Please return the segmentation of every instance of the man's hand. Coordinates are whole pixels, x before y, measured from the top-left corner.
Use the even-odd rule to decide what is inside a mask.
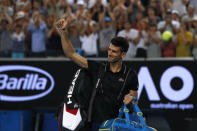
[[[129,94],[125,95],[125,96],[123,101],[125,105],[126,103],[126,105],[130,103],[130,101],[131,103],[133,99],[131,95]]]
[[[67,32],[68,21],[63,18],[61,18],[61,19],[57,21],[54,25],[59,35],[62,36]]]
[[[62,30],[66,28],[68,23],[64,18],[62,18],[55,23],[56,28],[61,29],[62,29]]]
[[[71,25],[76,24],[76,20],[74,16],[72,15],[67,15],[63,17],[56,22],[55,21],[55,25],[54,25],[56,29],[60,36],[64,34],[66,31],[67,33],[67,29],[70,27],[68,26],[73,26]]]

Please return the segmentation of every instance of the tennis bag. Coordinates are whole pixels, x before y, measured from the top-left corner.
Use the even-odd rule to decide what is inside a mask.
[[[99,82],[103,79],[104,73],[105,71],[106,73],[106,64],[102,64],[104,65],[99,67],[99,71],[98,78],[96,84],[93,83],[91,76],[89,71],[84,68],[79,69],[75,74],[72,80],[63,103],[62,103],[60,107],[59,122],[59,127],[60,131],[77,131],[84,127],[87,122],[92,120],[91,119],[92,107],[93,103],[96,93],[98,90]]]
[[[131,131],[157,131],[157,130],[151,127],[147,126],[144,120],[142,115],[143,115],[138,106],[136,103],[137,102],[134,102],[133,109],[134,110],[134,114],[128,114],[129,110],[128,110],[126,105],[123,105],[120,110],[118,118],[108,120],[104,121],[100,127],[99,126],[99,131]],[[125,119],[123,118],[123,114],[125,115]],[[136,118],[137,116],[137,120]]]
[[[91,92],[92,92],[90,87],[92,87],[91,83],[87,70],[80,68],[82,69],[77,70],[71,82],[65,97],[63,102],[59,108],[60,108],[59,118],[59,123],[58,121],[60,131],[77,131],[82,127],[84,126],[87,121],[87,116],[88,110],[89,100],[91,96]]]

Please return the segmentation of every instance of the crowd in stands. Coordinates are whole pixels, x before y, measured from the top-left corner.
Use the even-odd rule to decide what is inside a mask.
[[[121,36],[128,39],[130,46],[127,54],[127,58],[131,58],[140,57],[144,58],[167,57],[197,57],[197,0],[0,0],[0,57],[20,58],[33,57],[65,57],[61,45],[61,40],[54,27],[54,22],[58,19],[68,14],[74,16],[77,20],[74,24],[70,25],[68,36],[73,46],[79,54],[88,57],[106,57],[111,38],[115,36]],[[162,33],[169,30],[172,34],[172,38],[168,41],[164,41],[162,38]]]

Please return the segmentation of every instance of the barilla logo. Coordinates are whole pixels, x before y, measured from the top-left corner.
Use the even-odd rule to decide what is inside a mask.
[[[35,67],[23,65],[8,65],[4,66],[0,66],[0,101],[20,102],[21,101],[29,101],[41,98],[47,95],[53,90],[54,86],[54,80],[52,76],[47,72],[41,69]]]

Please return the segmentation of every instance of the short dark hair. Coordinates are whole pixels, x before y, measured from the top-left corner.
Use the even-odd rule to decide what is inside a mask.
[[[128,43],[127,39],[126,39],[123,37],[114,37],[113,39],[112,37],[111,44],[114,44],[112,45],[116,46],[121,48],[121,52],[127,52],[129,47],[129,43]]]

